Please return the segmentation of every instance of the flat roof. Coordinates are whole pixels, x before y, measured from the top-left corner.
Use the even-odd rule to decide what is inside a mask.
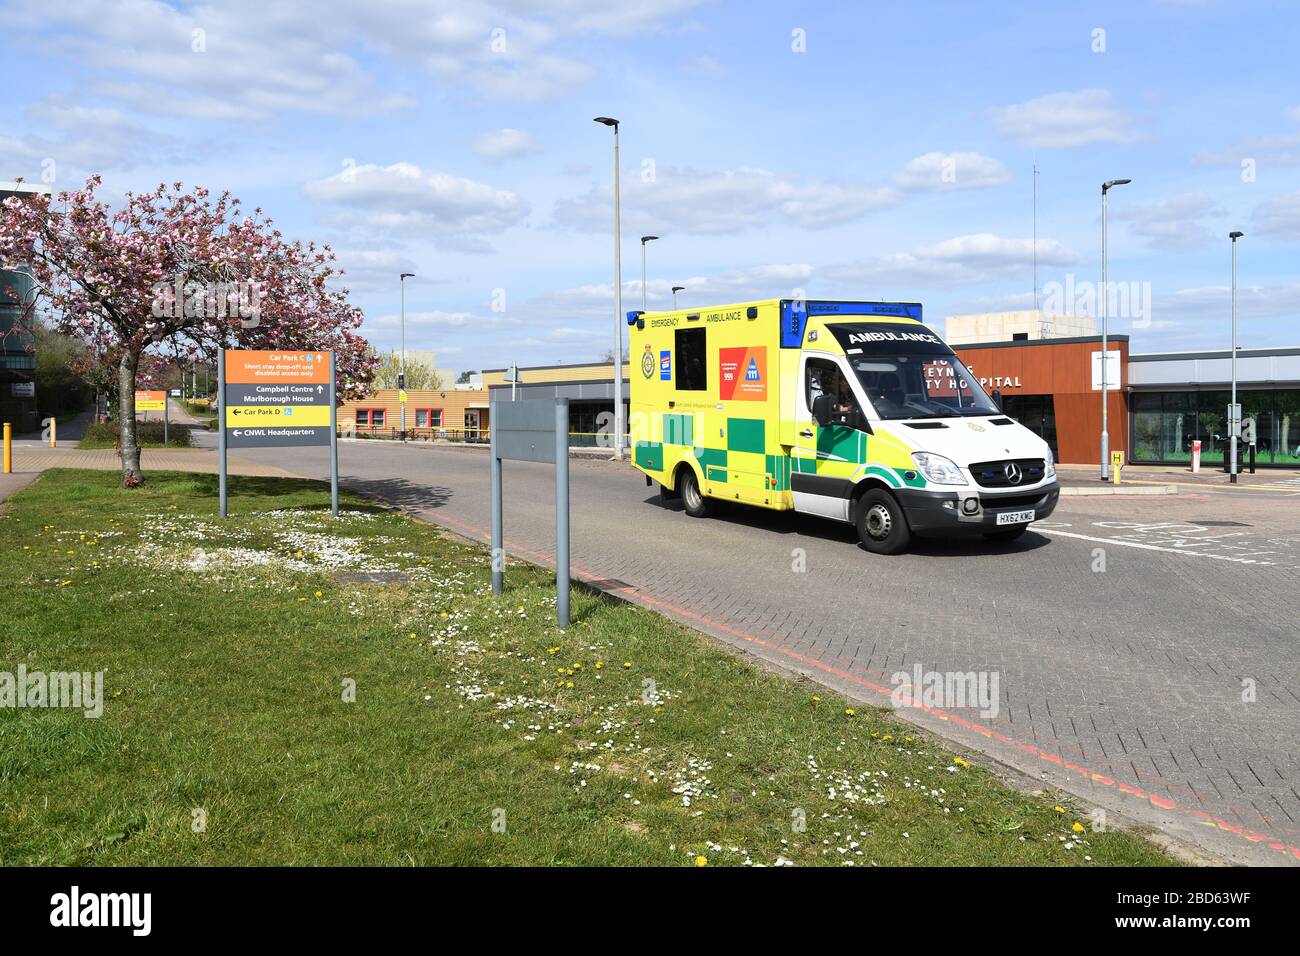
[[[1231,357],[1231,349],[1212,350],[1168,351],[1167,352],[1130,354],[1130,361],[1172,361],[1202,359],[1227,359]],[[1239,359],[1246,357],[1259,357],[1277,355],[1287,356],[1300,355],[1300,346],[1284,346],[1269,348],[1238,348],[1237,353]]]
[[[965,343],[946,343],[954,350],[1039,346],[1086,343],[1094,342],[1099,343],[1103,340],[1101,335],[1093,336],[1061,337],[1016,340],[993,342]],[[1125,334],[1106,335],[1107,342],[1129,341],[1129,336]]]

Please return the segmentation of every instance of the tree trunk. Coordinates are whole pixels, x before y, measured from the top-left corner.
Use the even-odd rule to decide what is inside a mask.
[[[140,448],[138,443],[135,402],[135,388],[139,359],[138,355],[128,352],[122,356],[119,371],[119,397],[120,455],[122,463],[122,488],[134,488],[144,483],[140,465]]]

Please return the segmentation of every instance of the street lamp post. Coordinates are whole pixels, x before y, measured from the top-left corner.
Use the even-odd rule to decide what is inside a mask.
[[[622,370],[621,359],[624,317],[622,313],[621,292],[621,245],[619,167],[619,121],[609,117],[596,117],[593,121],[613,128],[614,152],[614,245],[615,347],[613,355],[614,377],[614,424],[615,430],[614,459],[621,459],[623,455],[624,433],[622,399]]]
[[[405,340],[404,317],[404,282],[406,278],[414,277],[413,273],[404,272],[400,274],[399,283],[401,292],[400,301],[400,342],[398,386],[399,392],[400,418],[400,426],[402,434],[402,440],[405,441],[406,421],[406,403],[402,398],[401,394],[405,386]]]
[[[677,293],[680,291],[684,291],[685,287],[681,286],[673,286],[671,290],[673,298],[673,307],[675,311],[677,308]]]
[[[1229,415],[1230,449],[1230,483],[1236,483],[1238,472],[1238,437],[1241,426],[1241,416],[1237,413],[1235,425],[1232,419],[1237,410],[1237,354],[1238,350],[1237,337],[1237,240],[1245,235],[1240,231],[1233,231],[1228,234],[1231,241],[1231,392]]]
[[[648,242],[657,240],[659,237],[651,235],[640,237],[642,257],[642,280],[643,312],[648,311],[647,298],[647,288],[646,247]]]
[[[1132,183],[1130,179],[1116,179],[1102,183],[1102,279],[1100,293],[1102,317],[1101,368],[1101,397],[1100,478],[1104,481],[1109,479],[1108,397],[1108,334],[1107,243],[1107,197],[1110,187]]]

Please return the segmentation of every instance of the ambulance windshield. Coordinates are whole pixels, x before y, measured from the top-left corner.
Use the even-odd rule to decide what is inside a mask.
[[[914,419],[980,416],[998,414],[999,410],[969,371],[954,354],[916,353],[886,354],[875,352],[869,355],[847,355],[848,360],[878,416],[882,419]]]

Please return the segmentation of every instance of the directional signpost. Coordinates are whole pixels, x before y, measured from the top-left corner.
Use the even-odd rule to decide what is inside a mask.
[[[148,411],[162,411],[164,416],[164,445],[168,443],[168,424],[166,392],[161,390],[136,390],[134,394],[136,413],[144,413],[145,421],[148,421]]]
[[[227,450],[231,448],[328,446],[331,450],[331,513],[338,515],[338,481],[334,358],[331,352],[224,351],[219,354],[220,409],[219,448],[220,470],[220,514],[227,517]]]

